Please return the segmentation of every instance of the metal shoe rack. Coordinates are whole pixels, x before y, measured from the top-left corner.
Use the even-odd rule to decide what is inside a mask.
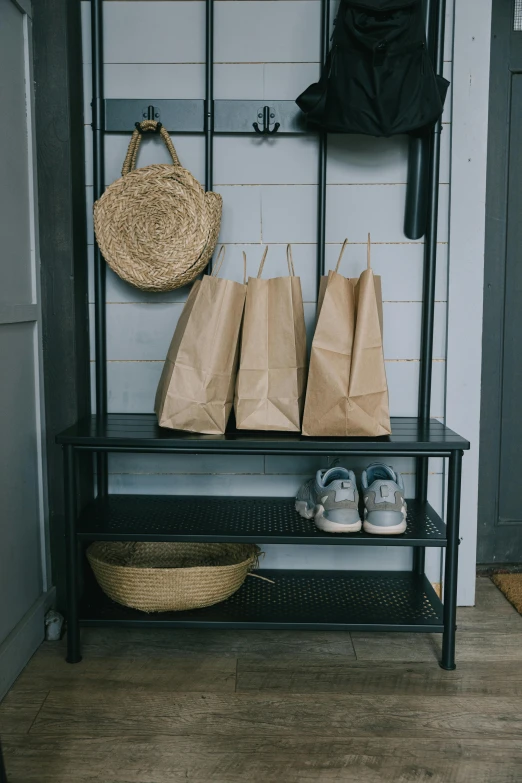
[[[302,629],[431,632],[443,633],[441,667],[455,669],[456,606],[461,472],[462,455],[469,443],[430,416],[440,145],[440,122],[428,142],[429,181],[425,258],[418,418],[392,418],[392,436],[381,438],[306,438],[296,434],[231,432],[219,437],[159,429],[154,415],[107,413],[105,261],[95,246],[96,415],[83,419],[57,437],[64,450],[65,472],[68,606],[68,662],[81,661],[80,626],[111,625],[274,629]],[[324,533],[295,513],[292,499],[279,498],[154,496],[109,494],[107,463],[109,452],[316,456],[415,457],[417,464],[416,500],[408,500],[408,525],[404,535],[383,538],[360,533],[341,537]],[[95,540],[248,542],[314,545],[414,547],[412,571],[264,571],[275,583],[251,579],[227,601],[205,609],[149,615],[114,603],[101,592],[89,571],[83,551],[86,543]],[[206,189],[212,188],[214,134],[273,133],[280,135],[308,132],[293,101],[249,101],[213,100],[214,2],[206,0],[206,100],[133,100],[105,99],[103,88],[103,0],[91,0],[92,40],[94,171],[94,199],[104,191],[104,133],[130,133],[142,118],[157,118],[172,133],[205,133]],[[428,458],[441,457],[449,462],[446,525],[427,501]],[[327,136],[319,133],[317,280],[325,272],[325,237]],[[428,39],[437,72],[442,73],[445,14],[445,0],[427,0]],[[97,498],[83,509],[77,507],[78,457],[83,451],[97,454]],[[425,547],[445,547],[444,604],[440,600],[425,575]],[[329,1],[322,0],[322,58],[326,57],[329,41]]]

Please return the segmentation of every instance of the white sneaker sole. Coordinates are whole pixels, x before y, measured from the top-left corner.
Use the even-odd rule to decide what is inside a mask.
[[[324,517],[324,508],[321,504],[310,510],[306,501],[296,501],[295,505],[295,509],[304,519],[314,519],[315,524],[321,531],[332,533],[345,533],[358,532],[362,529],[362,524],[360,520],[354,523],[346,524],[333,522]]]
[[[374,525],[365,520],[363,524],[363,528],[366,533],[377,535],[398,535],[405,532],[407,527],[406,518],[402,522],[394,526],[382,526]]]
[[[315,508],[309,508],[306,501],[296,501],[295,505],[295,509],[300,515],[302,517],[306,519],[313,519],[315,512]]]

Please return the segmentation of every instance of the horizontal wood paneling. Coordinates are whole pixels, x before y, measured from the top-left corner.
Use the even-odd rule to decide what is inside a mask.
[[[215,158],[214,173],[215,185],[299,184],[316,185],[318,180],[318,139],[311,135],[265,138],[252,136],[218,136],[214,141]],[[358,135],[346,136],[331,134],[329,138],[328,151],[327,182],[333,185],[354,185],[405,184],[407,179],[408,139],[404,136],[382,139]],[[171,135],[182,164],[201,180],[204,176],[204,141],[201,135]],[[128,146],[129,134],[108,134],[105,144],[107,186],[121,175],[121,168]],[[171,159],[161,139],[150,135],[142,143],[138,159],[138,167],[155,163],[170,163]],[[449,183],[450,133],[442,134],[441,183]],[[87,166],[86,171],[87,185],[92,185],[92,132],[90,126],[86,126]],[[134,76],[129,72],[128,80]],[[176,78],[184,78],[181,73]]]
[[[424,245],[420,243],[372,244],[372,269],[381,276],[385,302],[421,302]],[[144,292],[126,283],[107,268],[107,302],[140,302],[159,303],[183,301],[188,297],[189,287],[159,294]],[[243,262],[242,251],[246,252],[249,272],[256,274],[263,247],[258,244],[227,244],[221,276],[243,282]],[[294,244],[293,251],[296,273],[300,275],[304,302],[314,302],[316,297],[316,244]],[[343,257],[340,271],[350,277],[357,277],[366,264],[366,243],[350,243]],[[270,244],[264,270],[266,278],[286,273],[286,244]],[[447,267],[448,245],[439,243],[436,288],[436,299],[439,303],[447,300]],[[341,244],[328,244],[326,248],[326,265],[329,270],[335,267],[341,248]],[[89,248],[89,268],[90,274],[89,301],[93,303],[93,272],[92,244]]]
[[[133,413],[152,413],[155,393],[164,361],[110,361],[108,365],[109,399],[109,412]],[[386,362],[386,368],[390,398],[391,416],[416,416],[419,361],[404,361],[402,362]],[[433,362],[433,382],[432,415],[442,417],[444,405],[444,386],[445,362]]]
[[[107,324],[108,332],[107,351],[109,360],[134,360],[139,361],[164,360],[176,325],[183,308],[183,303],[169,303],[160,304],[140,303],[121,304],[113,303],[107,304]],[[409,303],[393,302],[383,304],[385,331],[384,344],[385,358],[389,360],[408,360],[419,359],[420,353],[419,335],[421,324],[421,303]],[[436,303],[435,311],[434,359],[443,359],[445,355],[445,331],[446,303]],[[305,318],[309,335],[309,347],[311,346],[316,317],[316,308],[314,303],[305,303]],[[91,325],[94,319],[94,308],[91,304]],[[93,350],[91,358],[95,359]]]

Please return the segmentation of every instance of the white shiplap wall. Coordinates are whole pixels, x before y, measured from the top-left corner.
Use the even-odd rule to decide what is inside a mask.
[[[419,361],[423,243],[406,241],[403,232],[408,143],[406,138],[379,139],[351,136],[330,136],[328,149],[327,256],[329,266],[335,261],[345,235],[351,240],[341,271],[354,277],[365,267],[365,234],[372,232],[374,270],[383,277],[386,364],[392,416],[416,416]],[[292,241],[296,270],[301,275],[309,333],[313,325],[315,309],[317,142],[313,137],[291,138],[215,137],[215,189],[223,195],[224,207],[220,241],[228,245],[222,275],[239,280],[242,275],[241,250],[247,251],[250,275],[256,270],[265,243],[270,245],[265,271],[266,277],[285,273],[284,245]],[[316,0],[217,0],[215,7],[215,98],[293,99],[319,75],[320,3]],[[204,98],[204,3],[199,0],[108,0],[104,4],[105,93],[107,98]],[[156,386],[173,331],[188,290],[157,295],[141,292],[125,284],[108,269],[107,290],[109,411],[151,413]],[[111,491],[122,492],[289,495],[321,465],[311,458],[124,455],[110,456]],[[432,413],[443,420],[445,408],[448,243],[451,133],[451,94],[446,103],[442,151]],[[266,566],[360,568],[401,568],[410,565],[410,550],[267,546]],[[89,237],[92,243],[92,160],[90,51],[90,3],[83,1],[86,166]],[[202,136],[173,136],[182,163],[203,181],[204,151]],[[113,135],[106,137],[106,184],[119,176],[129,136]],[[430,461],[430,501],[441,512],[444,481],[442,460]],[[167,153],[157,138],[144,141],[138,165],[168,161]],[[445,72],[451,79],[453,4],[448,1]],[[395,467],[404,472],[408,492],[414,494],[414,460],[393,460]],[[440,582],[439,551],[428,550],[428,576]],[[92,304],[92,244],[90,250]],[[362,468],[361,459],[350,464]]]

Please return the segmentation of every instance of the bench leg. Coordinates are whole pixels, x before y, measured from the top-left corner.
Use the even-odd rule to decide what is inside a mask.
[[[460,509],[462,459],[463,452],[459,450],[452,452],[449,461],[448,492],[447,507],[447,535],[448,543],[446,549],[444,583],[444,605],[443,612],[444,626],[441,667],[447,670],[456,669],[455,658],[456,614],[457,606],[458,560]]]

